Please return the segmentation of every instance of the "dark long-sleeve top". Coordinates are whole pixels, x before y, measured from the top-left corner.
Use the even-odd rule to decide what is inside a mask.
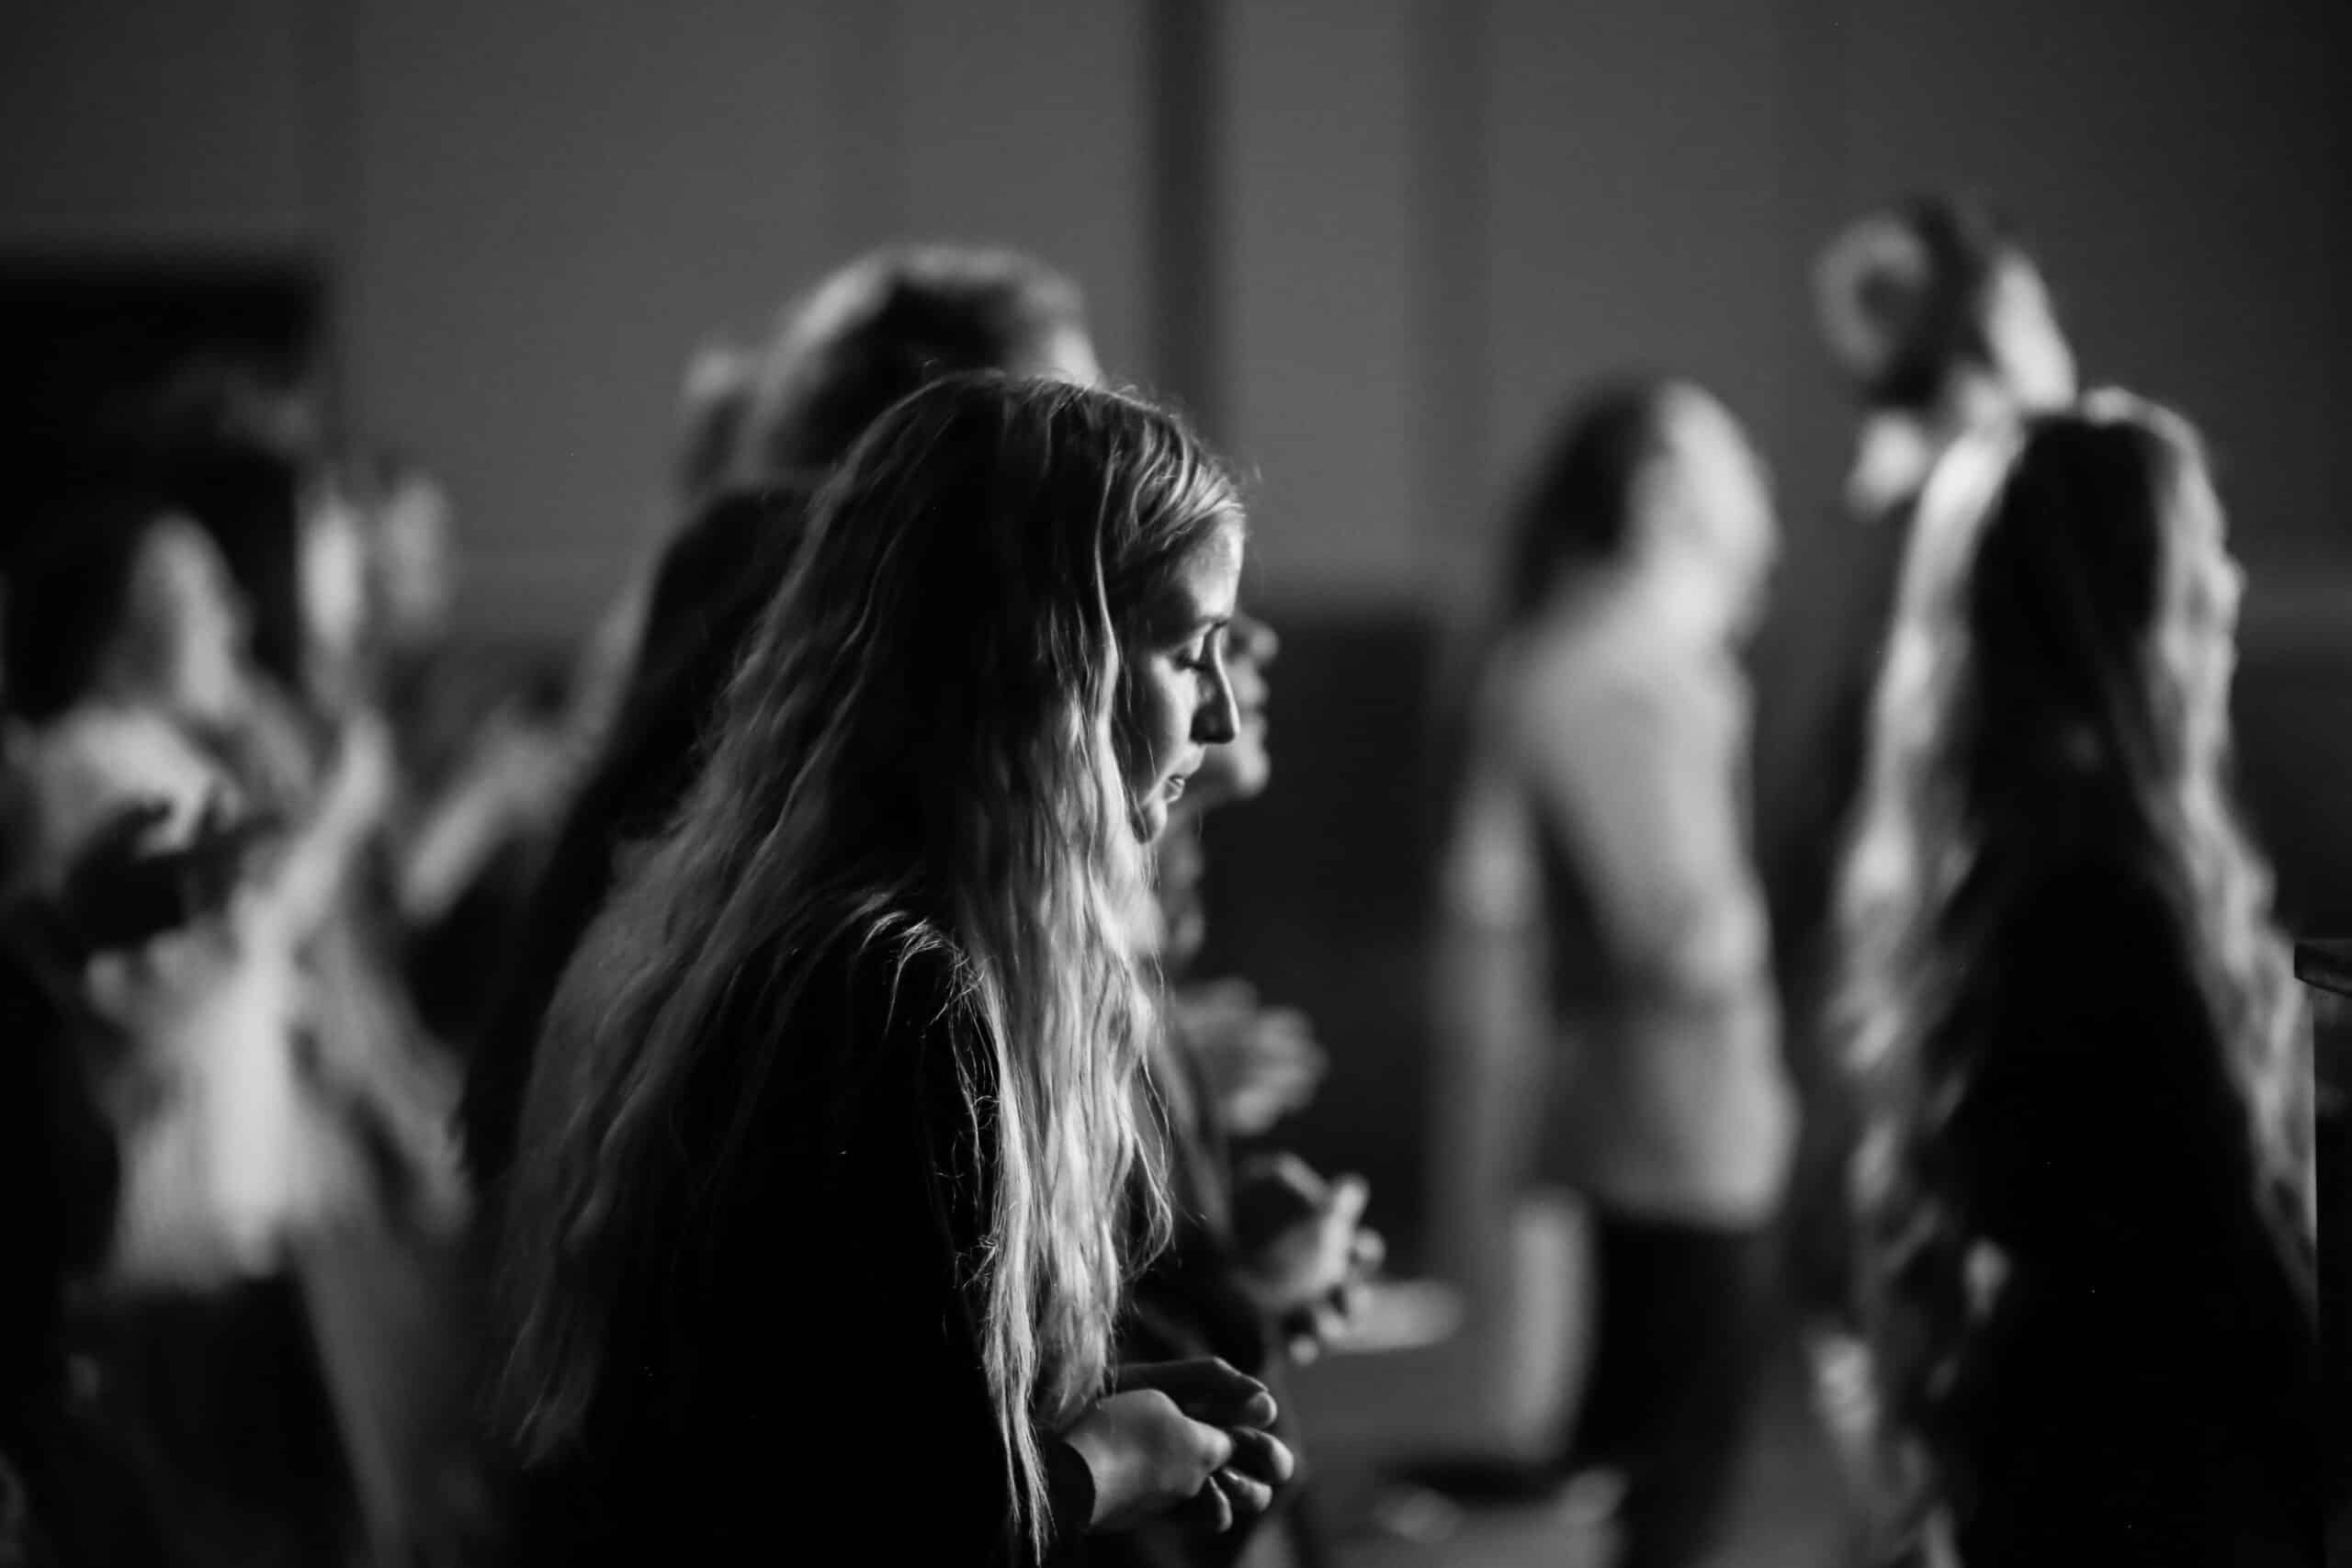
[[[845,940],[817,962],[788,1019],[762,1019],[749,1003],[707,1058],[710,1071],[678,1128],[687,1150],[713,1150],[734,1125],[745,1131],[737,1177],[727,1191],[642,1227],[661,1253],[631,1261],[605,1396],[593,1410],[584,1450],[533,1492],[525,1555],[534,1562],[901,1562],[929,1564],[1031,1564],[1034,1554],[1011,1540],[1010,1476],[981,1359],[980,1303],[972,1285],[989,1239],[992,1176],[987,1152],[994,1075],[977,1024],[958,1000],[950,954],[936,946],[903,957],[875,946],[854,957]],[[1091,1474],[1073,1449],[1045,1438],[1057,1564],[1080,1561],[1094,1502]]]
[[[660,830],[697,773],[706,728],[728,678],[789,563],[805,513],[806,496],[797,491],[729,495],[716,502],[665,550],[656,573],[643,644],[612,733],[574,797],[513,934],[500,985],[474,1043],[459,1118],[468,1165],[479,1190],[493,1190],[513,1164],[517,1124],[540,1029],[562,974],[614,885],[619,855],[630,841]]]
[[[2316,1334],[2300,1241],[2257,1196],[2253,1137],[2180,925],[2154,883],[2113,855],[2027,862],[2025,894],[1992,917],[1998,925],[1945,1013],[1941,1049],[1982,1065],[1953,1107],[1937,1146],[1972,1236],[1996,1248],[2007,1273],[1982,1335],[1983,1357],[1954,1400],[1950,1452],[1974,1479],[1975,1504],[1956,1520],[1962,1561],[1976,1565],[2317,1563],[2320,1507],[2315,1403]]]

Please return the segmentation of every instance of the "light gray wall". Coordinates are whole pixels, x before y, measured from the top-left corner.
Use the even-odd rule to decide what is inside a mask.
[[[1794,544],[1791,619],[1833,578],[1844,412],[1811,344],[1803,269],[1825,229],[1863,201],[1915,185],[1972,184],[2004,197],[2035,230],[2090,368],[2177,400],[2214,434],[2256,572],[2254,613],[2317,580],[2301,564],[2344,540],[2352,465],[2335,432],[2352,408],[2352,250],[2347,250],[2346,57],[2325,0],[1295,0],[1198,4],[1214,12],[1216,387],[1198,389],[1240,458],[1262,473],[1258,581],[1286,602],[1432,601],[1483,572],[1497,493],[1572,386],[1629,362],[1678,367],[1718,385],[1777,458]],[[911,234],[1014,241],[1056,258],[1087,282],[1113,368],[1152,382],[1151,7],[1185,0],[865,0],[836,6],[736,0],[660,6],[444,0],[33,0],[0,20],[0,248],[146,243],[314,249],[333,260],[343,390],[364,425],[431,454],[457,483],[475,559],[474,615],[503,632],[581,626],[646,544],[686,352],[715,327],[759,324],[779,299],[863,244]]]

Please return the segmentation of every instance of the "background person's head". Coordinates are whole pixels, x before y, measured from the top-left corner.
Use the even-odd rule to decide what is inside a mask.
[[[447,638],[456,601],[458,555],[454,536],[454,511],[448,491],[430,469],[399,453],[378,453],[366,464],[360,477],[368,622],[372,641],[391,651],[430,649]]]
[[[323,462],[249,447],[220,447],[187,456],[171,465],[166,483],[175,504],[209,532],[251,609],[253,658],[261,670],[292,695],[331,708],[340,705],[368,630],[369,550],[366,517],[346,489]]]
[[[2124,393],[2100,392],[2074,411],[1965,437],[1941,460],[1924,492],[1874,712],[1872,751],[1842,900],[1859,1019],[1903,1020],[1924,964],[1957,962],[1941,914],[1962,874],[2002,868],[2024,876],[2072,858],[2120,857],[2165,887],[2209,997],[2229,1064],[2254,1119],[2266,1179],[2284,1183],[2309,1149],[2309,1067],[2292,981],[2270,915],[2271,874],[2231,801],[2226,769],[2233,648],[2241,583],[2199,439],[2178,416]],[[1864,1030],[1865,1062],[1898,1034]]]
[[[1736,637],[1752,626],[1777,556],[1778,536],[1766,470],[1744,432],[1720,400],[1692,383],[1665,378],[1630,378],[1609,384],[1573,405],[1519,500],[1503,563],[1502,616],[1509,626],[1529,624],[1557,604],[1566,588],[1640,574],[1665,584],[1693,627],[1712,636]]]
[[[2227,549],[2222,518],[2194,434],[2173,414],[2110,393],[2073,412],[1964,440],[1941,462],[1925,491],[1879,697],[1878,724],[1886,785],[1909,791],[1963,832],[1998,831],[2003,814],[2050,802],[2055,792],[2094,792],[2144,819],[2218,773],[2226,745],[2228,689],[2242,574]]]
[[[6,704],[12,715],[32,724],[46,723],[87,700],[99,697],[145,702],[181,715],[215,719],[234,710],[246,688],[248,625],[243,600],[210,536],[160,493],[129,487],[97,486],[72,494],[47,514],[12,575],[6,633]]]
[[[927,244],[875,251],[834,274],[789,310],[775,339],[750,373],[732,468],[737,484],[753,486],[812,482],[842,459],[860,434],[890,405],[931,381],[958,372],[997,370],[1018,376],[1058,376],[1088,384],[1100,378],[1080,290],[1067,277],[1030,257],[1006,250]]]

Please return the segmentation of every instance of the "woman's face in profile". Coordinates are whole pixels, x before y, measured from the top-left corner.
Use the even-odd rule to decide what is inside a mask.
[[[1238,526],[1222,525],[1181,562],[1157,600],[1142,607],[1134,644],[1127,648],[1129,716],[1123,764],[1139,834],[1148,841],[1164,831],[1170,807],[1203,766],[1209,748],[1232,741],[1238,729],[1236,694],[1227,661],[1227,629],[1235,614],[1243,545]]]
[[[1745,631],[1759,611],[1778,553],[1778,532],[1767,468],[1733,415],[1713,398],[1692,389],[1676,393],[1667,418],[1667,460],[1674,464],[1683,515],[1679,531],[1694,568],[1692,591],[1711,597],[1710,615],[1734,633]]]

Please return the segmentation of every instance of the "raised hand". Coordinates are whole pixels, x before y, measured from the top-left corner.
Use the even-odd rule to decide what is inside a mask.
[[[1233,1198],[1236,1235],[1244,1257],[1238,1281],[1261,1310],[1283,1329],[1296,1358],[1312,1360],[1326,1342],[1343,1337],[1357,1309],[1363,1282],[1378,1269],[1385,1252],[1381,1237],[1360,1224],[1369,1189],[1361,1177],[1348,1176],[1328,1183],[1295,1156],[1283,1154],[1245,1168]]]

